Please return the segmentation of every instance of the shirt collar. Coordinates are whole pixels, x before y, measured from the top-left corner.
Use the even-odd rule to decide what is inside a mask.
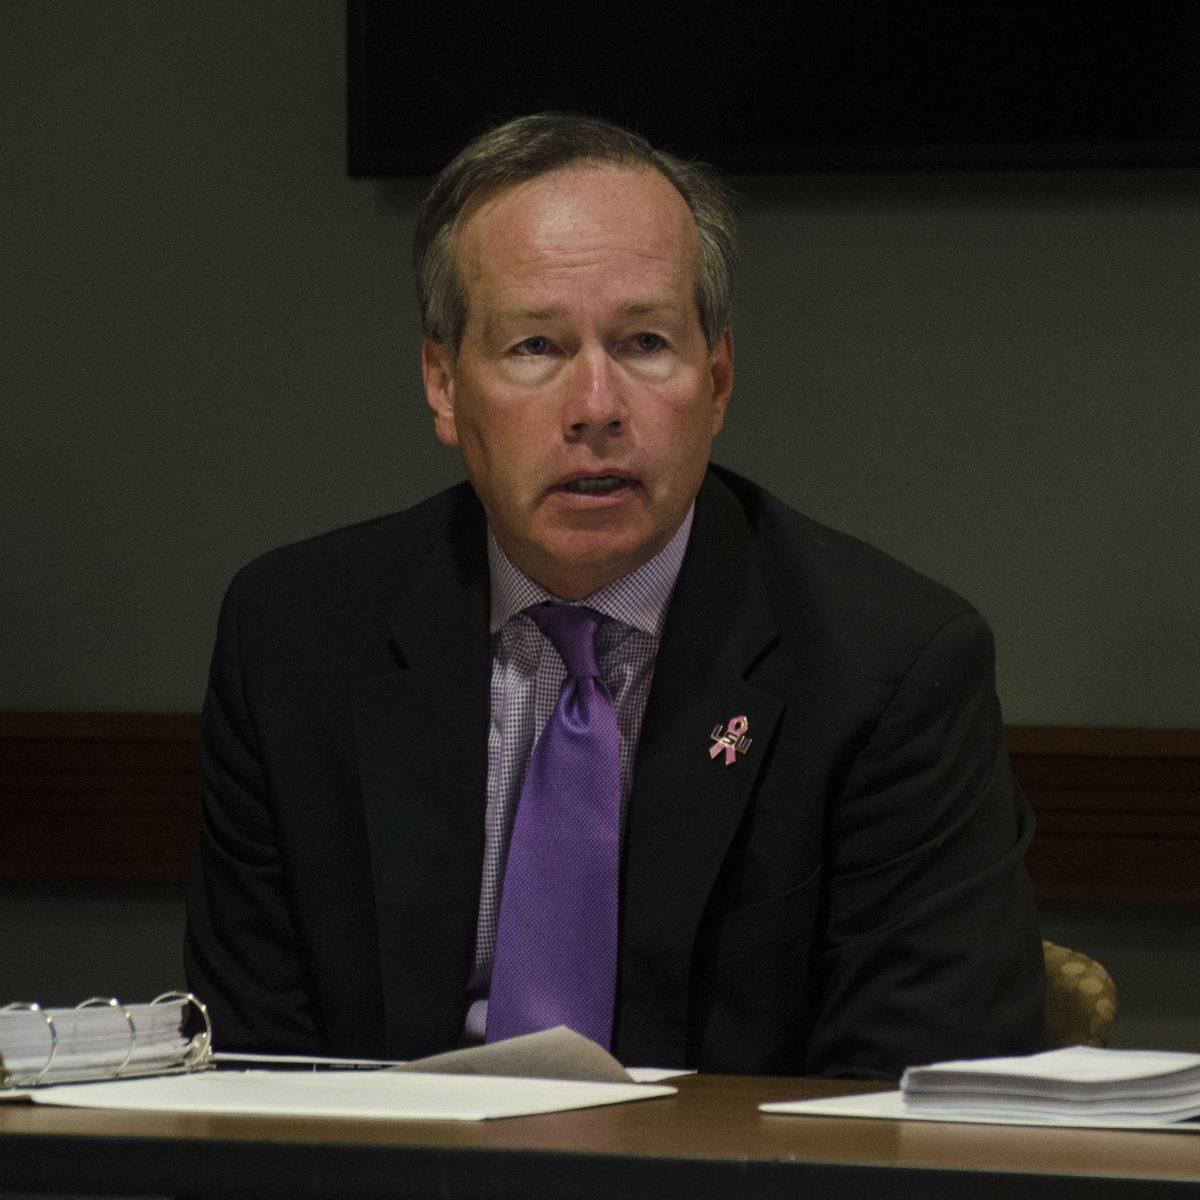
[[[694,514],[694,502],[670,541],[652,558],[630,573],[606,585],[576,603],[586,605],[608,617],[657,637],[661,631],[667,608],[686,549]],[[490,629],[493,634],[513,616],[531,605],[548,600],[562,602],[518,569],[499,546],[489,526],[487,536],[491,599],[490,606]]]

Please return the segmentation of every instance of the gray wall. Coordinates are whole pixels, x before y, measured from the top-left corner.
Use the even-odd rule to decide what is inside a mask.
[[[408,504],[458,476],[457,463],[434,443],[418,386],[416,315],[405,256],[419,183],[349,180],[344,171],[344,3],[216,0],[48,0],[9,7],[0,46],[2,345],[0,708],[191,710],[199,706],[217,605],[231,572],[263,548]],[[715,457],[754,476],[818,517],[866,537],[966,593],[994,622],[1007,718],[1020,723],[1200,725],[1197,490],[1200,171],[788,177],[744,180],[746,255],[737,326],[739,387]]]

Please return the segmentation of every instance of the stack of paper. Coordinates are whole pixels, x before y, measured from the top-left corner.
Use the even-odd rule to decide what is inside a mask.
[[[904,1104],[916,1112],[931,1110],[1000,1115],[1060,1117],[1083,1116],[1172,1121],[1200,1115],[1200,1055],[1165,1051],[1108,1050],[1079,1046],[1021,1057],[952,1061],[907,1069],[900,1083]]]
[[[1160,1129],[1200,1133],[1200,1124],[1186,1120],[1200,1114],[1200,1055],[1175,1052],[1116,1050],[1075,1047],[1030,1056],[946,1062],[908,1069],[901,1081],[901,1090],[760,1104],[764,1113],[799,1116],[852,1117],[897,1120],[1118,1129]]]

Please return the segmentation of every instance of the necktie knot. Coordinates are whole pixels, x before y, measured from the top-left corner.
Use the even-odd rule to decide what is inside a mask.
[[[590,608],[543,601],[524,610],[551,642],[563,660],[570,678],[579,679],[600,676],[595,651],[595,634],[607,618]]]

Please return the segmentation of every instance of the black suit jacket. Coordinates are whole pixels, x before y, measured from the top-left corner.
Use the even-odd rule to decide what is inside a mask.
[[[622,1061],[752,1073],[897,1074],[908,1062],[1032,1051],[1041,1041],[1042,959],[1023,856],[1033,827],[1003,750],[989,630],[965,601],[864,544],[809,521],[743,479],[713,467],[698,496],[692,536],[666,620],[637,754],[623,846],[620,955],[614,1051]],[[485,516],[465,483],[412,509],[271,553],[238,574],[223,607],[203,722],[203,824],[188,891],[188,985],[210,1005],[218,1047],[407,1058],[455,1046],[463,1029],[482,868],[490,664]],[[713,726],[745,714],[751,748],[730,767],[708,755]]]

